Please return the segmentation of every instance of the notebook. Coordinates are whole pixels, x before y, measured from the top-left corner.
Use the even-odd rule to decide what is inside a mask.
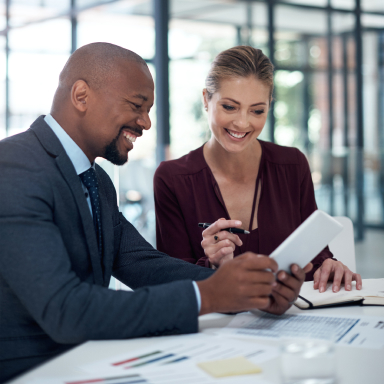
[[[367,305],[380,305],[384,306],[384,278],[378,279],[362,279],[362,290],[356,290],[356,283],[352,282],[352,291],[345,291],[343,283],[339,292],[335,293],[332,290],[332,282],[327,282],[327,287],[325,292],[321,293],[317,290],[313,290],[313,281],[305,282],[301,288],[299,297],[294,304],[299,308],[304,309],[311,309],[328,307],[340,305],[356,304]]]

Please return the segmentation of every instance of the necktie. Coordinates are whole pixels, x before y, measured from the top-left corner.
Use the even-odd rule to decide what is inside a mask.
[[[93,215],[93,219],[95,227],[98,244],[99,253],[101,257],[102,243],[101,218],[100,203],[98,188],[98,183],[95,170],[91,167],[86,171],[80,174],[79,176],[81,180],[88,190],[91,203],[92,211]]]

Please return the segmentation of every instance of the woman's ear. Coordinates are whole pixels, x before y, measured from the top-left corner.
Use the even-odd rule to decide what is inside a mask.
[[[202,92],[203,94],[203,100],[204,108],[207,112],[208,110],[208,93],[206,88],[204,88]]]
[[[88,107],[89,87],[87,83],[83,80],[77,80],[73,85],[71,91],[71,101],[73,105],[77,110],[81,112],[85,112],[86,111]]]

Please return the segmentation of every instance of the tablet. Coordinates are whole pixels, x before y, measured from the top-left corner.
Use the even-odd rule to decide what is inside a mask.
[[[278,263],[279,269],[291,273],[290,267],[293,263],[303,268],[317,256],[329,243],[334,237],[342,231],[343,226],[329,215],[322,211],[316,210],[286,239],[274,250],[270,256]]]

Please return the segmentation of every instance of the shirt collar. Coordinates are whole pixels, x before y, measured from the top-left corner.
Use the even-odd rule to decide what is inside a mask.
[[[68,156],[73,164],[77,174],[78,175],[88,170],[92,166],[94,169],[94,162],[92,165],[84,152],[80,148],[67,133],[49,113],[44,119],[45,121],[54,132],[64,148]]]

